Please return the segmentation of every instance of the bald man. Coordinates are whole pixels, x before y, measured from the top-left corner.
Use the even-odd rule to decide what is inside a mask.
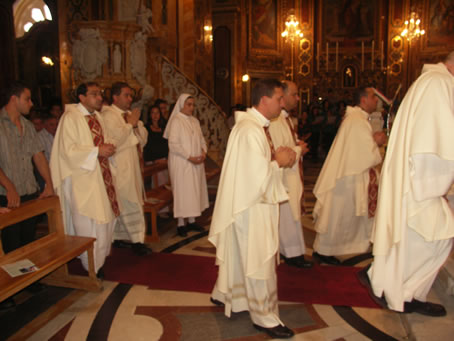
[[[283,182],[288,192],[289,200],[280,204],[279,233],[279,238],[280,250],[285,262],[289,265],[301,268],[309,268],[313,266],[313,263],[304,259],[305,250],[306,251],[301,222],[303,200],[303,178],[301,158],[309,150],[305,142],[299,140],[292,120],[289,113],[296,108],[299,100],[298,89],[295,83],[290,81],[282,81],[284,93],[283,100],[283,108],[278,118],[271,121],[269,129],[272,140],[276,149],[282,146],[291,148],[296,154],[296,161],[292,168],[285,168],[283,171]]]

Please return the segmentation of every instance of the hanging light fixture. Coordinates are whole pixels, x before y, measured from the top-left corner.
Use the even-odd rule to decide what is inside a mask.
[[[410,17],[409,19],[405,21],[405,27],[403,31],[402,31],[400,36],[405,37],[410,43],[413,39],[421,37],[420,36],[425,34],[425,30],[420,28],[420,20],[417,13],[413,12],[411,12]]]
[[[296,39],[300,39],[303,37],[303,33],[301,31],[299,26],[299,22],[294,14],[294,10],[291,10],[285,22],[285,29],[281,34],[282,37],[285,38],[286,42],[290,41],[292,42]]]

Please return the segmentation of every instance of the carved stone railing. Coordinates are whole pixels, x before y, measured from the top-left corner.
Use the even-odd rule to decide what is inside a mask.
[[[160,74],[162,85],[165,89],[163,97],[167,100],[169,104],[176,102],[180,94],[185,93],[191,94],[195,99],[195,105],[196,107],[194,115],[199,119],[202,131],[208,146],[208,153],[211,158],[219,164],[221,163],[224,156],[230,130],[229,129],[226,122],[226,115],[210,96],[193,81],[186,76],[180,69],[164,56],[161,55],[159,59],[160,63]]]

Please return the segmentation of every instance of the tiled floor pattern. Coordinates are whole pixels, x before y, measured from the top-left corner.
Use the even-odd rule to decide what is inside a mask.
[[[230,319],[224,316],[222,309],[211,304],[209,300],[209,294],[158,290],[151,290],[145,286],[121,284],[105,281],[103,291],[96,293],[88,293],[77,290],[70,290],[63,292],[57,288],[48,288],[35,299],[24,293],[19,294],[18,299],[29,305],[25,311],[35,310],[39,313],[11,336],[11,340],[196,340],[256,340],[269,339],[266,335],[253,329],[247,313],[234,314]],[[280,318],[293,329],[296,334],[293,340],[427,340],[433,340],[435,332],[438,341],[451,340],[454,333],[453,319],[454,309],[452,298],[440,297],[433,290],[430,297],[436,301],[450,299],[448,319],[433,319],[418,315],[405,315],[381,309],[338,307],[323,305],[309,305],[280,302]],[[206,237],[207,233],[190,232],[187,238],[178,237],[175,232],[175,223],[171,220],[160,220],[160,242],[151,245],[154,251],[213,257],[215,250]],[[307,214],[303,219],[304,232],[309,258],[312,252],[311,247],[315,236],[310,216],[315,202],[312,191],[321,164],[310,164],[305,169],[305,191]],[[21,304],[14,313],[0,314],[0,340],[6,339],[2,334],[4,322],[10,326],[22,318]],[[370,256],[358,257],[351,256],[343,257],[358,266],[362,266],[370,262]],[[198,221],[208,228],[212,212],[208,210]],[[61,296],[54,305],[46,301],[49,295],[56,298],[56,294]],[[38,301],[40,296],[46,297],[42,301]]]

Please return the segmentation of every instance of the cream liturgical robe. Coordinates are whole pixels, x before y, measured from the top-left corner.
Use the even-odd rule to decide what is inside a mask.
[[[110,106],[103,107],[102,114],[111,141],[116,147],[116,154],[112,157],[117,167],[117,172],[118,176],[115,179],[118,200],[121,202],[121,214],[117,222],[114,233],[114,239],[118,239],[129,240],[134,243],[138,242],[143,243],[145,234],[146,226],[143,211],[143,199],[144,195],[142,175],[137,147],[139,143],[141,150],[147,141],[148,133],[141,121],[138,122],[138,127],[134,130],[132,125],[126,122],[123,116],[124,112],[114,104]]]
[[[168,124],[164,133],[164,137],[168,139],[169,145],[169,151],[168,164],[174,203],[173,207],[174,213],[174,217],[178,218],[197,217],[209,206],[207,186],[204,164],[195,165],[187,159],[192,156],[201,156],[203,152],[207,153],[207,146],[199,122],[195,117],[184,114],[180,112],[183,107],[185,101],[189,95],[181,95],[169,120]]]
[[[219,267],[218,277],[212,297],[225,303],[225,312],[228,317],[231,312],[249,310],[254,323],[267,327],[273,327],[281,323],[278,316],[277,303],[276,267],[279,239],[278,235],[279,203],[289,199],[282,181],[282,172],[276,161],[271,161],[271,149],[263,128],[269,121],[255,109],[248,109],[248,112],[237,112],[236,123],[230,134],[220,180],[209,236],[209,241],[216,246],[216,262]]]
[[[443,63],[434,65],[425,65],[420,76],[409,89],[400,107],[393,125],[380,181],[377,210],[372,238],[374,259],[369,275],[374,292],[378,296],[385,295],[389,308],[399,311],[403,310],[404,302],[416,299],[426,302],[426,297],[440,268],[448,257],[452,247],[452,238],[454,234],[454,220],[453,213],[445,197],[454,180],[454,78]]]
[[[366,252],[369,246],[373,219],[368,218],[368,198],[369,170],[381,162],[381,157],[378,146],[373,138],[371,125],[368,120],[368,113],[364,111],[358,106],[353,107],[347,106],[346,114],[330,149],[314,188],[313,192],[317,199],[313,214],[315,221],[315,228],[317,235],[314,244],[314,251],[327,256]]]
[[[287,121],[288,114],[284,109],[278,118],[270,122],[269,130],[274,144],[275,150],[281,146],[287,146],[292,148],[296,152],[296,161],[292,168],[285,168],[283,171],[283,178],[284,184],[288,190],[289,200],[294,220],[301,221],[301,198],[303,191],[303,185],[300,174],[299,165],[301,161],[301,146],[296,145]]]
[[[293,167],[283,169],[283,182],[288,192],[289,200],[280,205],[279,232],[280,248],[280,253],[286,257],[292,258],[304,255],[305,251],[305,246],[301,223],[301,202],[303,190],[303,184],[300,173],[301,153],[301,147],[295,143],[296,136],[294,136],[292,130],[294,126],[288,113],[283,109],[280,116],[270,122],[269,131],[276,149],[282,146],[290,147],[296,152],[296,161]]]
[[[96,237],[95,248],[95,265],[96,271],[103,265],[105,257],[109,254],[112,240],[113,224],[115,217],[106,190],[98,158],[98,148],[93,145],[93,137],[85,117],[90,114],[80,103],[66,105],[64,114],[60,120],[54,140],[51,156],[50,167],[54,188],[59,197],[63,214],[65,230],[67,234],[89,236]],[[99,112],[94,112],[102,128],[104,138],[108,140],[104,122]],[[89,228],[85,224],[77,224],[80,215],[94,222]],[[110,165],[112,176],[115,177],[115,168]]]

